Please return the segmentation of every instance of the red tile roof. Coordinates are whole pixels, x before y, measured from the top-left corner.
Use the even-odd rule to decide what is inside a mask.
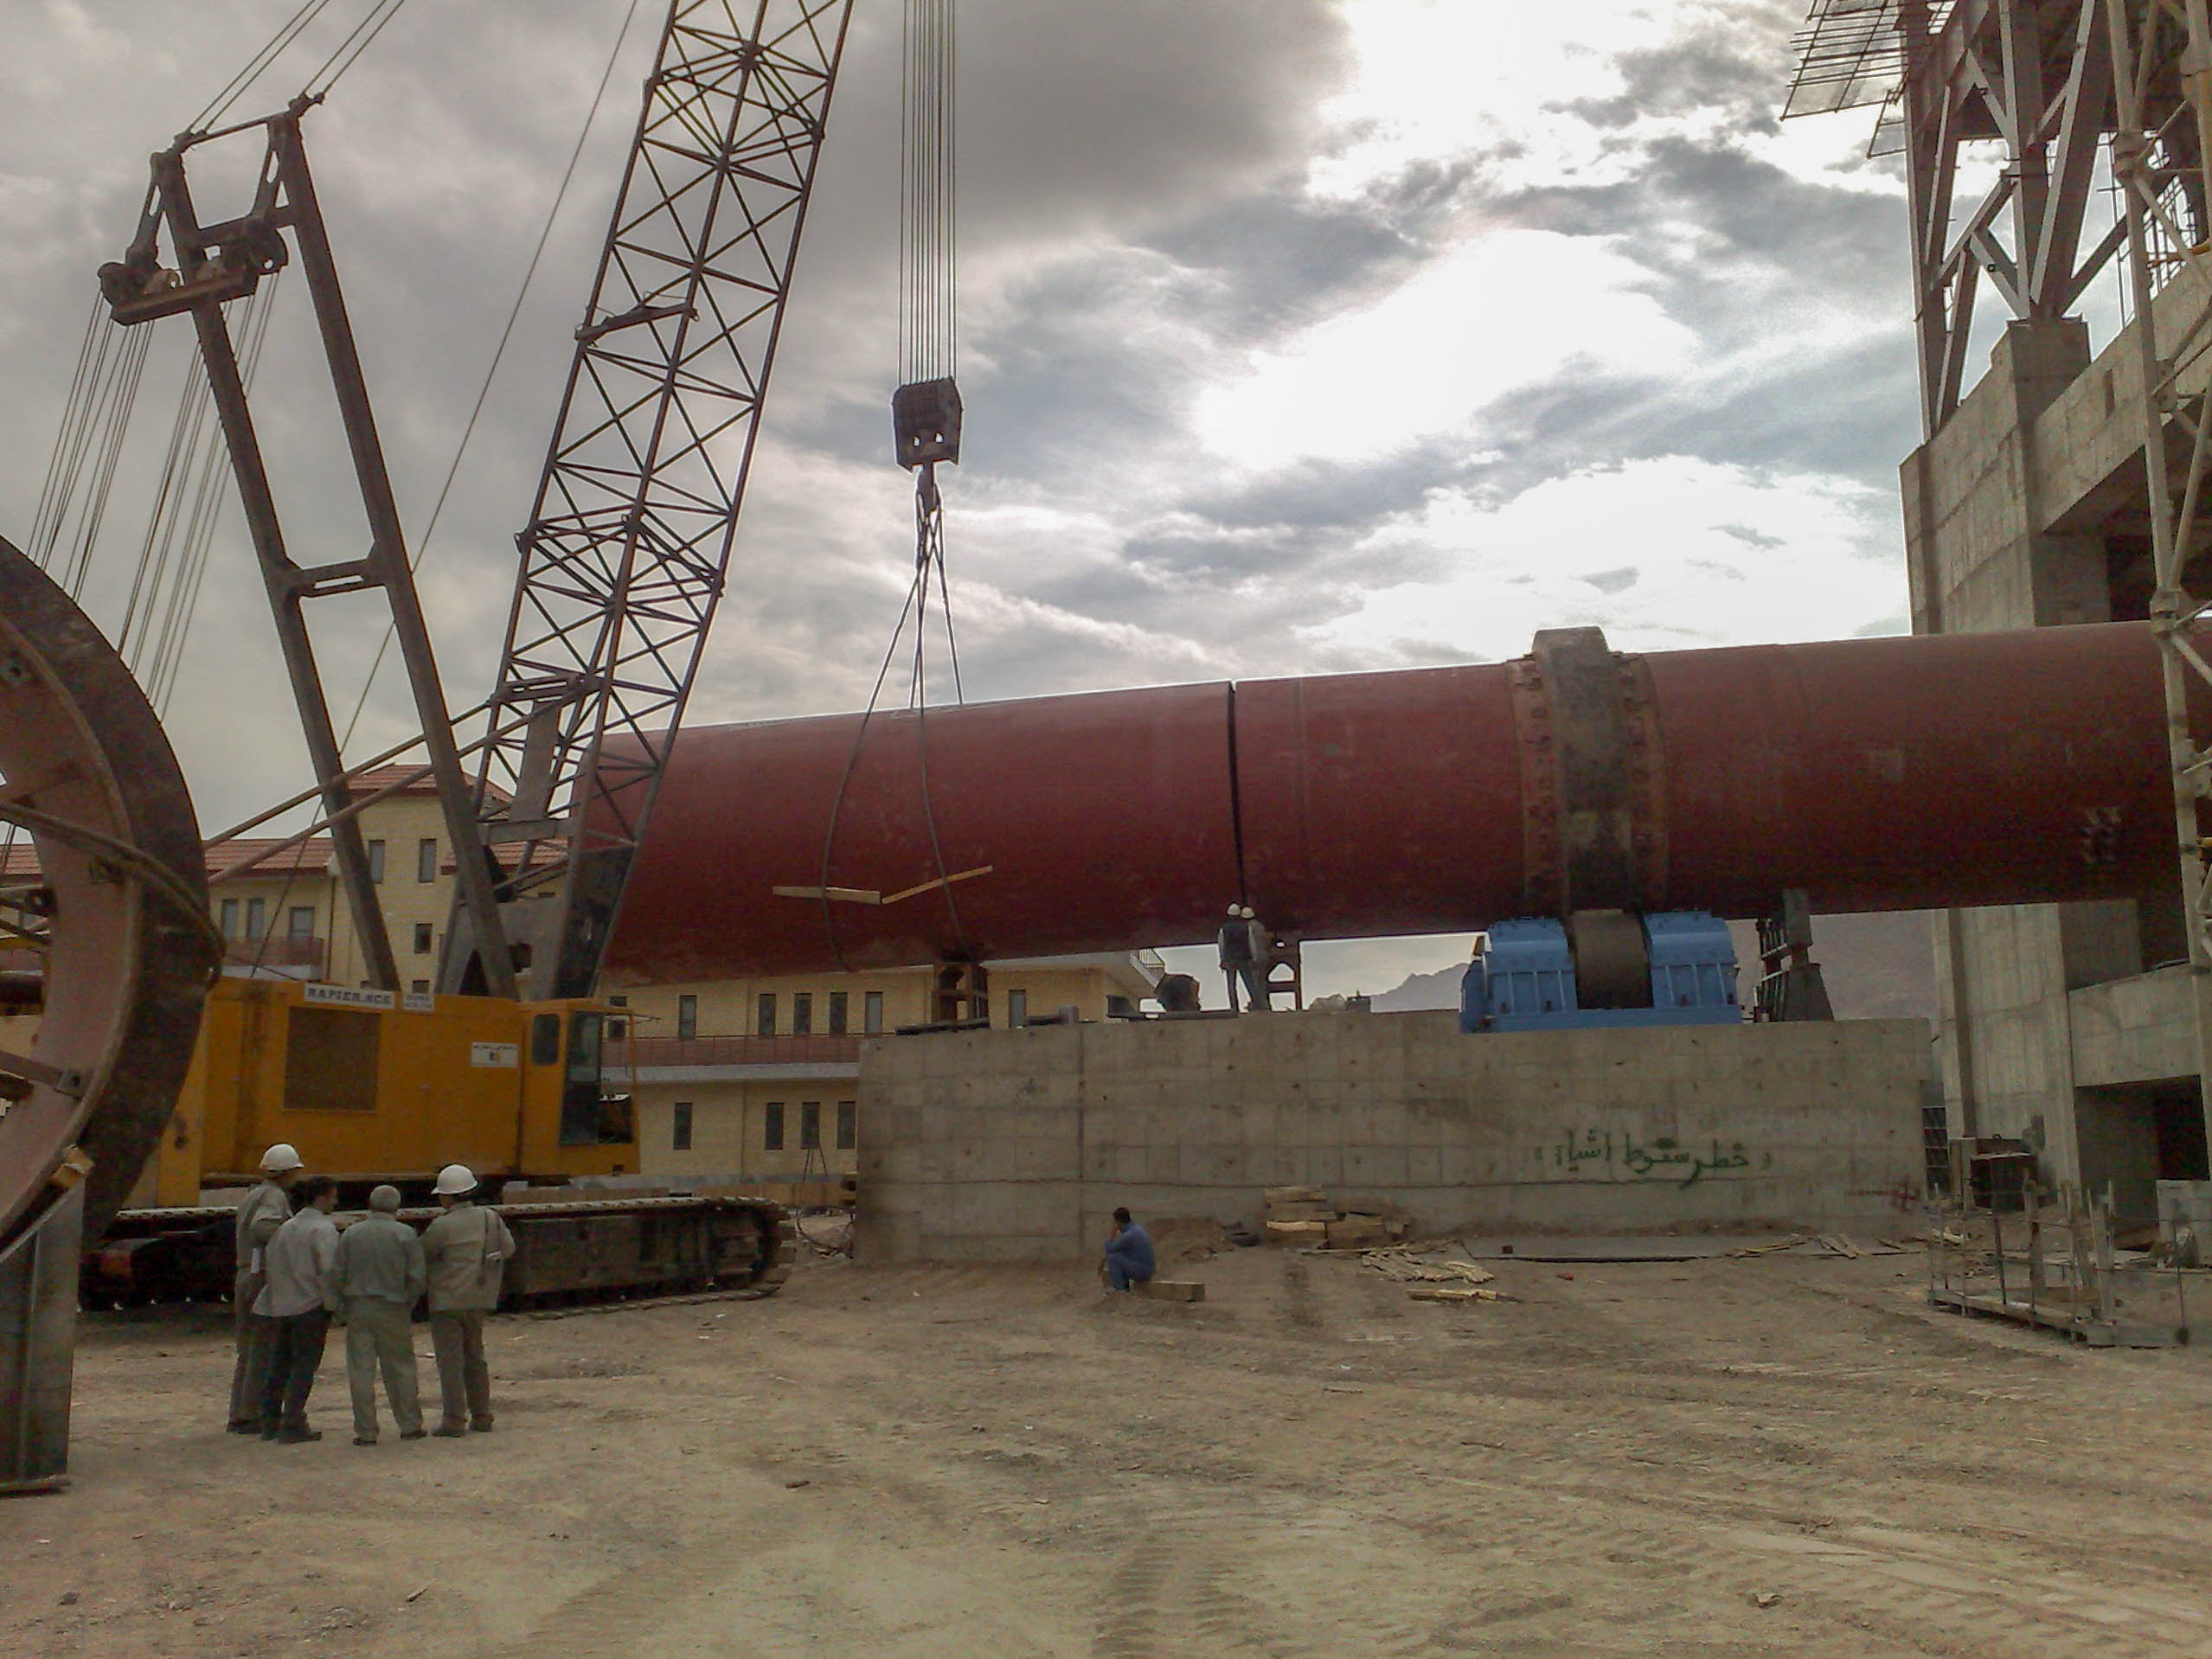
[[[349,781],[349,793],[355,797],[370,794],[412,778],[395,798],[435,797],[435,785],[420,761],[380,766],[358,774]],[[501,802],[509,798],[508,793],[495,785],[490,786],[491,797]]]

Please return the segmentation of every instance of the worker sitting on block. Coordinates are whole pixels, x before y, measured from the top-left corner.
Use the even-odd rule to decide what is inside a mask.
[[[1112,1213],[1116,1229],[1105,1244],[1103,1269],[1109,1286],[1114,1291],[1128,1291],[1132,1284],[1151,1282],[1157,1269],[1154,1246],[1144,1228],[1134,1222],[1127,1207],[1119,1207]]]

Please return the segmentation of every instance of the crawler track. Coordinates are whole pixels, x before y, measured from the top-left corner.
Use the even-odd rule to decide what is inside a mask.
[[[796,1234],[787,1212],[770,1200],[735,1197],[668,1198],[497,1205],[517,1242],[503,1284],[502,1309],[721,1289],[775,1293],[788,1274]],[[86,1252],[80,1288],[87,1307],[216,1300],[228,1294],[232,1284],[234,1210],[222,1206],[130,1210],[119,1213],[100,1244]],[[420,1229],[439,1212],[420,1207],[401,1211],[401,1217]]]

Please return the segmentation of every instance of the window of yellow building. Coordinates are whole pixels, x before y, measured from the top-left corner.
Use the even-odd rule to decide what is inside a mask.
[[[843,1100],[837,1103],[837,1112],[836,1145],[838,1150],[852,1150],[856,1146],[856,1101]]]
[[[693,1143],[693,1103],[685,1101],[673,1103],[671,1125],[671,1150],[680,1151],[691,1150]]]
[[[884,1028],[884,994],[880,991],[868,991],[864,995],[863,1028],[867,1034],[880,1034]]]
[[[808,1035],[812,1034],[813,996],[811,993],[798,992],[792,995],[792,1030],[793,1035]]]
[[[841,991],[829,993],[827,1013],[827,1034],[840,1035],[847,1034],[849,1027],[849,994]]]
[[[785,1105],[781,1102],[773,1101],[766,1104],[763,1114],[763,1147],[766,1151],[778,1151],[785,1147]]]

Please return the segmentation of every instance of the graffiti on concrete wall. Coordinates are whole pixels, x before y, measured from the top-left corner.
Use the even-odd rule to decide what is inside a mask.
[[[1701,1148],[1681,1143],[1670,1135],[1640,1138],[1631,1131],[1589,1128],[1564,1131],[1558,1140],[1536,1150],[1533,1156],[1555,1175],[1604,1181],[1667,1182],[1687,1188],[1709,1175],[1773,1168],[1773,1153],[1755,1153],[1739,1141],[1723,1144],[1715,1137]]]

